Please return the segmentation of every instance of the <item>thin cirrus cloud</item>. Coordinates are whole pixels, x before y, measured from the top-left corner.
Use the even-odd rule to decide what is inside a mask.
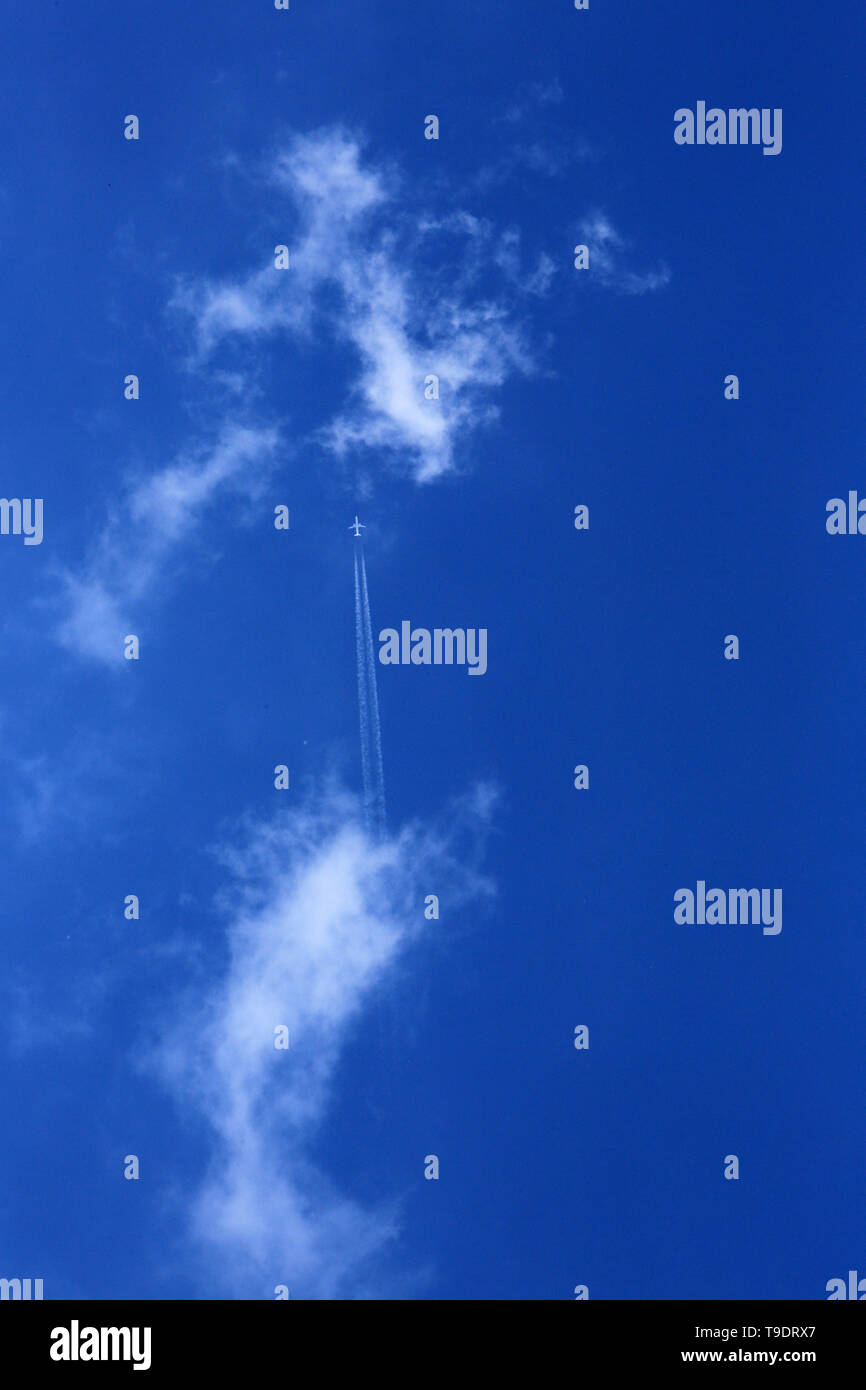
[[[227,338],[256,340],[276,332],[309,336],[313,322],[323,323],[336,342],[349,342],[359,363],[346,408],[320,429],[319,440],[339,457],[350,451],[376,451],[408,462],[409,471],[418,483],[426,483],[455,469],[457,437],[496,418],[499,409],[492,395],[511,375],[532,373],[535,365],[525,332],[516,320],[512,297],[483,295],[466,279],[466,257],[475,219],[452,219],[452,228],[462,226],[467,238],[456,248],[448,238],[444,250],[453,260],[432,270],[429,255],[420,255],[434,221],[413,210],[394,170],[364,162],[359,141],[337,128],[293,137],[269,163],[264,178],[289,204],[295,217],[290,249],[291,268],[284,272],[267,265],[241,278],[179,280],[170,305],[176,315],[191,325],[194,343],[193,364],[203,364]],[[425,382],[432,374],[439,378],[439,400],[425,398]]]
[[[362,827],[356,800],[332,786],[280,820],[251,822],[220,855],[233,886],[220,900],[227,924],[228,966],[208,981],[196,980],[188,996],[171,1007],[158,1044],[147,1051],[143,1067],[160,1078],[184,1112],[202,1117],[212,1137],[210,1163],[195,1190],[183,1197],[186,1236],[207,1270],[231,1296],[272,1298],[278,1285],[285,1284],[295,1298],[369,1297],[380,1274],[380,1263],[400,1228],[398,1190],[366,1205],[345,1194],[311,1157],[311,1147],[326,1118],[340,1061],[362,1008],[389,986],[391,969],[418,945],[424,928],[423,895],[431,882],[448,883],[448,911],[486,897],[493,890],[477,869],[496,799],[489,788],[481,786],[452,809],[445,829],[413,825],[384,842],[375,842]],[[275,1048],[275,1028],[289,1028],[289,1049]],[[396,1185],[402,1189],[421,1174],[419,1169]]]
[[[498,120],[510,124],[524,123],[529,118],[536,117],[540,108],[560,105],[564,98],[564,91],[558,77],[545,81],[526,81],[519,86],[513,99]]]
[[[463,210],[406,212],[406,193],[394,168],[365,162],[359,140],[338,128],[292,137],[265,165],[264,182],[290,205],[295,219],[290,272],[279,272],[269,263],[242,278],[177,280],[169,310],[193,333],[192,365],[202,366],[225,344],[252,343],[280,332],[312,342],[314,329],[324,326],[335,343],[349,342],[359,367],[347,390],[345,407],[317,429],[318,440],[338,457],[353,452],[402,463],[420,484],[442,477],[457,467],[458,440],[498,419],[497,392],[511,376],[532,374],[538,367],[516,306],[549,294],[559,266],[545,250],[527,267],[517,227],[495,228],[490,221]],[[61,574],[64,614],[56,632],[62,644],[86,658],[115,663],[125,634],[140,627],[142,610],[197,529],[201,516],[219,497],[232,493],[252,496],[271,472],[279,435],[272,426],[227,421],[215,443],[191,448],[176,462],[135,485],[110,516],[79,568]],[[670,276],[665,265],[641,273],[626,265],[627,240],[597,211],[584,221],[579,232],[590,249],[590,276],[603,286],[636,296],[664,287]],[[249,379],[236,361],[217,371],[237,395]],[[529,94],[533,100],[559,101],[561,90],[555,85]],[[425,382],[436,375],[440,399],[426,399]],[[498,292],[479,293],[497,271],[501,280]],[[124,529],[134,528],[135,547],[128,545]]]
[[[184,1110],[198,1115],[210,1136],[209,1165],[182,1200],[185,1230],[213,1284],[238,1297],[270,1297],[281,1283],[303,1298],[358,1297],[379,1290],[384,1264],[400,1230],[399,1200],[405,1187],[363,1202],[317,1162],[314,1149],[337,1096],[344,1048],[365,1007],[394,987],[394,969],[417,949],[424,928],[422,884],[447,883],[449,906],[480,900],[493,891],[477,869],[494,810],[494,796],[484,788],[466,800],[444,829],[414,824],[379,844],[362,830],[354,800],[336,792],[320,793],[285,819],[250,823],[223,852],[221,867],[236,885],[225,903],[227,964],[197,971],[195,992],[167,1007],[162,1038],[149,1054],[149,1064]],[[293,138],[269,163],[265,178],[292,210],[291,272],[277,272],[270,263],[241,278],[181,280],[176,286],[170,309],[192,333],[192,366],[211,365],[216,353],[284,333],[312,343],[321,330],[355,351],[355,373],[343,408],[320,428],[319,439],[334,455],[370,451],[404,459],[417,483],[427,483],[456,469],[458,437],[497,418],[496,392],[511,377],[536,370],[527,335],[515,312],[517,284],[531,294],[546,294],[556,271],[544,253],[526,276],[518,231],[497,240],[491,224],[468,213],[411,213],[394,169],[365,163],[358,141],[338,129]],[[275,428],[227,423],[213,444],[194,449],[131,488],[113,512],[79,572],[63,575],[66,610],[58,635],[68,648],[119,667],[124,634],[140,629],[140,611],[188,555],[201,520],[228,495],[257,498],[273,470],[281,436]],[[595,273],[606,283],[618,283],[622,240],[598,217],[592,225]],[[440,400],[425,400],[424,379],[434,373],[440,380]],[[287,1053],[274,1048],[274,1029],[287,1026],[292,1043]],[[445,260],[424,255],[432,236],[445,246]],[[497,271],[502,289],[488,288]]]
[[[627,239],[618,232],[602,212],[594,211],[580,223],[578,232],[580,243],[586,245],[589,251],[589,275],[604,287],[613,289],[626,294],[641,295],[663,288],[670,281],[670,270],[664,263],[660,263],[656,268],[640,272],[630,269],[623,261],[629,244]]]
[[[254,501],[260,494],[275,465],[280,438],[277,428],[225,423],[214,442],[185,453],[167,467],[134,484],[114,508],[78,570],[65,570],[60,574],[62,616],[55,632],[60,643],[80,656],[121,668],[124,636],[132,632],[140,635],[142,617],[168,570],[194,538],[209,509],[228,494]]]
[[[569,173],[575,164],[595,161],[600,157],[588,140],[563,122],[559,109],[564,101],[565,93],[558,78],[547,81],[521,83],[509,105],[493,118],[493,127],[504,133],[494,158],[480,166],[475,176],[476,187],[485,191],[516,178],[523,180],[529,175],[554,179]]]

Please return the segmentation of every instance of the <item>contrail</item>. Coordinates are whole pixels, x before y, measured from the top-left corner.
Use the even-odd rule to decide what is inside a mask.
[[[358,688],[360,732],[365,809],[368,827],[371,832],[381,839],[385,833],[385,794],[380,722],[378,704],[375,658],[363,546],[356,542],[354,557],[356,656]]]
[[[363,528],[356,517],[352,528],[355,532],[354,549],[355,632],[360,732],[365,818],[368,832],[377,839],[383,839],[386,831],[384,778],[377,687],[377,676],[363,543],[359,534]],[[383,1066],[382,1092],[390,1102],[396,1059],[396,1046],[393,1014],[387,1000],[382,1000],[376,1008],[379,1048]]]
[[[380,836],[384,836],[386,827],[385,812],[385,790],[380,721],[378,702],[376,665],[364,554],[361,547],[360,571],[361,575],[361,591],[365,629],[368,679],[368,698],[372,739],[371,755],[375,797],[376,830]]]
[[[372,820],[373,788],[371,771],[369,728],[369,712],[367,692],[367,671],[364,635],[364,622],[360,583],[359,550],[356,545],[354,559],[355,617],[355,636],[362,770],[365,810],[368,826]]]

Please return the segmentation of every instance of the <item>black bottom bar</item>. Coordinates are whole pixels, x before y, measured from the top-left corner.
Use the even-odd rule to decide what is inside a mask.
[[[287,1374],[329,1371],[343,1363],[354,1373],[411,1372],[406,1340],[424,1380],[440,1366],[444,1375],[470,1362],[488,1375],[500,1365],[516,1374],[524,1357],[530,1357],[539,1383],[541,1366],[559,1354],[573,1370],[638,1371],[646,1375],[715,1364],[731,1370],[741,1366],[806,1366],[824,1376],[859,1364],[865,1326],[863,1315],[841,1302],[695,1302],[577,1301],[555,1306],[539,1302],[349,1303],[341,1305],[287,1300],[272,1302],[7,1302],[0,1305],[0,1333],[4,1370],[15,1364],[18,1376],[47,1371],[51,1377],[98,1376],[101,1370],[156,1379],[183,1372],[219,1376],[284,1367]]]

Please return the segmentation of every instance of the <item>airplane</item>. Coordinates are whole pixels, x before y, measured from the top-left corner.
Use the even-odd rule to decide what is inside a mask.
[[[356,514],[354,521],[347,529],[352,530],[356,538],[360,537],[361,531],[367,529],[365,525],[360,523]]]

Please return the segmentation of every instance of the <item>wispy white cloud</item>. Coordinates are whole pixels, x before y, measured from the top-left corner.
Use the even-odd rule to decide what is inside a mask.
[[[439,227],[437,219],[413,207],[393,169],[365,162],[356,137],[333,129],[294,138],[272,159],[265,176],[290,202],[296,218],[291,247],[291,270],[281,272],[267,265],[236,279],[184,279],[177,284],[171,308],[191,322],[199,365],[228,337],[256,339],[275,332],[309,336],[314,321],[355,350],[360,370],[350,389],[350,404],[321,430],[320,440],[339,456],[351,449],[384,451],[406,465],[419,483],[436,478],[455,468],[457,438],[497,417],[493,392],[513,375],[533,371],[532,354],[509,299],[481,295],[470,284],[465,253],[482,223],[468,214],[452,214],[446,230],[460,238],[450,265],[431,271],[429,257],[417,256],[418,242]],[[439,400],[425,396],[425,380],[432,375],[439,377]]]
[[[536,115],[540,108],[559,105],[563,102],[564,92],[558,76],[548,80],[527,81],[520,84],[513,99],[498,119],[509,124],[518,124]]]
[[[365,1206],[343,1195],[310,1158],[311,1145],[322,1125],[337,1084],[340,1059],[363,1007],[389,986],[391,969],[424,931],[423,895],[438,885],[450,913],[460,903],[491,891],[477,867],[493,809],[493,793],[482,787],[453,811],[446,829],[412,826],[385,842],[372,841],[362,827],[356,801],[334,790],[282,820],[247,824],[238,844],[221,854],[234,885],[221,902],[227,921],[228,967],[216,983],[196,983],[194,993],[182,999],[146,1065],[163,1079],[184,1111],[203,1115],[214,1135],[210,1170],[191,1200],[188,1231],[196,1247],[236,1296],[265,1297],[281,1282],[302,1298],[359,1297],[372,1288],[374,1257],[381,1255],[399,1229],[397,1206],[387,1194],[377,1206]],[[290,1049],[273,1047],[278,1025],[289,1027]]]
[[[81,966],[74,947],[69,946],[68,939],[59,949],[68,953],[59,968],[66,988],[58,991],[41,977],[18,966],[6,973],[0,985],[0,1043],[16,1062],[26,1056],[90,1041],[97,1032],[103,1010],[117,982],[117,973],[109,966]]]
[[[108,517],[77,570],[66,569],[60,576],[60,618],[56,633],[61,644],[82,656],[121,667],[124,637],[129,633],[139,634],[149,604],[155,601],[173,566],[187,557],[189,545],[216,501],[228,496],[250,501],[260,496],[273,468],[281,437],[275,428],[226,423],[212,444],[188,451],[170,465],[129,486],[126,496],[109,509]]]
[[[589,248],[589,275],[600,284],[627,294],[641,295],[664,287],[670,280],[670,269],[661,261],[656,268],[637,273],[624,264],[624,257],[631,243],[615,229],[603,212],[595,211],[583,220],[579,227],[577,242]]]
[[[118,766],[106,751],[107,736],[101,730],[99,736],[79,730],[74,743],[53,757],[49,752],[19,753],[14,744],[7,744],[0,754],[6,791],[6,809],[12,818],[21,846],[26,849],[53,836],[69,837],[92,834],[92,822],[112,808],[114,793],[105,769]]]
[[[479,191],[489,192],[496,186],[516,180],[525,182],[528,176],[540,176],[553,180],[572,170],[574,165],[597,160],[599,155],[584,136],[566,125],[559,110],[566,96],[558,77],[546,81],[523,82],[501,113],[494,116],[492,123],[497,135],[497,154],[481,165],[474,178]]]

